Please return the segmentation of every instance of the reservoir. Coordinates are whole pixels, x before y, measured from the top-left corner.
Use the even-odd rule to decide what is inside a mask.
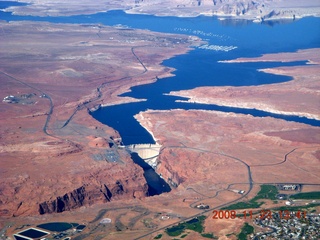
[[[177,102],[181,98],[164,95],[172,91],[191,89],[202,86],[249,86],[290,81],[291,77],[270,74],[259,72],[258,69],[282,66],[290,66],[305,65],[306,61],[285,63],[277,62],[246,63],[226,64],[218,61],[234,59],[241,57],[256,57],[263,54],[285,52],[293,52],[301,49],[316,48],[320,47],[320,18],[309,17],[294,21],[293,20],[270,22],[259,24],[244,20],[236,20],[228,19],[220,21],[215,17],[206,17],[202,16],[194,18],[160,17],[145,15],[126,14],[122,11],[111,11],[88,15],[82,15],[66,17],[47,17],[17,16],[10,13],[0,11],[0,20],[11,21],[45,21],[54,23],[85,24],[102,24],[112,26],[120,24],[129,28],[146,29],[159,32],[194,35],[206,40],[211,49],[196,48],[186,54],[164,61],[163,65],[176,69],[173,77],[161,79],[154,83],[133,87],[130,92],[122,95],[145,100],[147,101],[124,104],[102,108],[91,113],[92,117],[120,132],[124,145],[155,142],[149,133],[132,117],[141,111],[149,109],[157,110],[182,109],[200,109],[250,114],[258,117],[267,116],[304,123],[315,126],[320,126],[320,121],[292,116],[277,115],[262,111],[246,109],[222,107],[214,105],[192,104]],[[133,156],[135,162],[144,168],[146,177],[152,182],[147,182],[152,190],[151,195],[169,191],[168,187],[154,177],[154,171],[141,163],[137,156]],[[8,2],[1,2],[0,10],[12,4]]]
[[[257,71],[258,69],[275,67],[305,65],[305,61],[285,63],[275,62],[246,63],[226,64],[218,61],[244,57],[257,56],[268,53],[283,52],[316,47],[320,47],[320,21],[316,18],[307,18],[282,24],[277,24],[273,26],[239,21],[243,24],[237,24],[237,20],[229,21],[225,24],[213,17],[199,17],[194,19],[170,18],[176,27],[174,29],[190,33],[196,33],[211,44],[222,46],[230,46],[237,47],[229,51],[194,49],[187,54],[178,56],[163,62],[164,65],[175,68],[174,77],[161,79],[154,83],[133,87],[130,92],[122,95],[140,99],[147,99],[147,101],[119,105],[102,108],[95,112],[91,113],[93,117],[119,131],[125,144],[155,143],[151,136],[133,117],[137,113],[150,109],[156,110],[181,109],[200,109],[249,114],[259,117],[269,116],[286,120],[300,122],[315,126],[320,126],[319,121],[293,116],[278,115],[256,110],[222,107],[214,105],[192,104],[177,102],[180,98],[164,95],[169,92],[195,88],[202,86],[249,86],[284,82],[291,80],[292,77],[269,74]],[[168,18],[155,18],[162,20],[166,23]],[[169,27],[167,33],[173,29]]]
[[[290,77],[268,74],[256,71],[259,69],[281,66],[302,65],[306,62],[279,63],[275,62],[267,63],[248,63],[226,64],[218,61],[233,59],[240,57],[256,57],[263,54],[285,52],[293,52],[299,49],[315,48],[320,47],[320,18],[308,17],[299,20],[271,21],[260,24],[245,20],[226,19],[221,21],[214,17],[199,16],[194,18],[162,17],[147,15],[127,14],[122,11],[112,11],[86,15],[47,17],[20,16],[7,12],[0,11],[0,20],[11,21],[45,21],[54,23],[83,24],[102,24],[111,26],[118,25],[161,32],[194,35],[206,40],[214,48],[210,50],[197,48],[184,55],[177,56],[163,62],[164,65],[175,68],[174,77],[162,79],[152,84],[133,87],[131,92],[123,95],[138,98],[147,99],[147,101],[107,107],[92,113],[93,117],[119,131],[125,144],[150,143],[154,142],[149,133],[142,128],[132,116],[147,109],[162,110],[181,108],[186,109],[201,109],[250,114],[257,116],[271,116],[287,120],[301,122],[315,126],[320,126],[319,121],[311,120],[304,118],[276,115],[261,111],[222,107],[211,105],[178,103],[174,101],[180,98],[162,95],[171,91],[191,89],[202,86],[245,86],[267,84],[289,81]],[[21,3],[6,1],[1,1],[0,9],[4,9],[9,6],[21,5]]]

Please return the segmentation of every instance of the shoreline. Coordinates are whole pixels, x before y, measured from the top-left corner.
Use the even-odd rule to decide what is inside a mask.
[[[256,86],[243,86],[235,87],[231,86],[215,87],[199,87],[194,89],[178,91],[171,91],[168,95],[188,98],[188,100],[178,100],[178,101],[190,103],[213,104],[220,106],[262,110],[275,114],[279,114],[289,116],[305,117],[311,120],[320,120],[320,115],[318,114],[320,93],[317,89],[320,87],[319,78],[319,68],[320,60],[319,56],[320,48],[312,48],[308,49],[301,49],[294,52],[283,52],[272,54],[265,54],[259,57],[247,58],[240,58],[224,61],[222,63],[232,64],[248,62],[273,62],[278,61],[285,62],[300,61],[307,60],[308,64],[299,66],[283,67],[261,69],[257,70],[269,74],[274,74],[293,77],[290,81],[280,83],[268,84]]]
[[[311,0],[306,2],[303,6],[294,3],[284,6],[280,3],[266,2],[261,0],[254,4],[246,7],[237,5],[237,1],[225,2],[225,1],[215,4],[205,4],[201,6],[193,6],[191,3],[187,4],[179,4],[179,0],[168,2],[156,1],[151,5],[141,2],[137,4],[126,1],[120,3],[109,1],[102,3],[93,3],[88,0],[84,0],[81,6],[78,6],[76,1],[71,1],[63,6],[59,5],[48,5],[44,2],[33,0],[26,1],[18,0],[10,0],[13,2],[25,3],[28,5],[18,6],[11,6],[1,11],[8,12],[12,12],[13,15],[28,16],[48,17],[87,15],[117,10],[123,11],[127,14],[150,15],[161,17],[178,17],[193,18],[201,16],[207,17],[228,18],[236,20],[248,20],[258,23],[263,22],[296,19],[300,19],[306,17],[320,17],[320,4],[315,3]],[[171,11],[158,10],[160,6],[170,8]]]
[[[271,108],[261,108],[254,106],[254,102],[252,106],[249,105],[251,104],[244,105],[240,103],[238,104],[239,105],[226,102],[225,105],[223,102],[219,103],[212,103],[194,99],[190,98],[188,99],[190,100],[176,100],[176,102],[188,103],[193,104],[204,104],[209,105],[213,104],[222,107],[227,107],[240,108],[247,109],[258,110],[266,112],[273,114],[286,115],[286,116],[299,117],[304,117],[311,120],[315,120],[320,121],[320,116],[313,114],[294,112],[287,112],[278,110]],[[173,95],[171,96],[175,96],[177,95]]]
[[[143,113],[147,112],[151,112],[156,110],[147,109],[149,110],[139,112],[138,114],[134,115],[134,117],[141,126],[142,127],[150,134],[153,139],[153,142],[154,140],[155,144],[157,144],[162,145],[159,143],[159,139],[157,139],[154,135],[154,133],[150,130],[152,125],[153,124],[149,121],[146,121],[144,122],[145,118],[143,117]],[[144,123],[146,124],[144,126],[143,122]]]
[[[44,17],[70,17],[80,15],[91,15],[101,13],[106,13],[112,11],[122,11],[127,14],[144,15],[148,15],[158,17],[169,17],[186,18],[209,17],[216,17],[219,21],[230,20],[242,20],[251,21],[258,24],[261,23],[266,23],[274,21],[289,20],[293,21],[298,20],[305,18],[310,17],[320,18],[320,13],[316,13],[304,15],[296,15],[294,18],[291,16],[275,17],[262,20],[258,17],[253,15],[244,16],[228,14],[210,14],[200,13],[196,15],[165,15],[148,13],[134,12],[130,12],[130,10],[120,9],[112,9],[104,11],[85,12],[80,14],[75,13],[70,15],[66,14],[58,15],[47,15],[29,14],[17,11],[13,11],[4,9],[0,9],[0,11],[4,12],[8,12],[12,13],[12,15],[17,16],[21,16]]]

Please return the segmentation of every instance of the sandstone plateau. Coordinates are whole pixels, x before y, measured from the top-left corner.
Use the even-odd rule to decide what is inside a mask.
[[[154,81],[156,76],[160,77],[170,75],[170,69],[159,65],[161,61],[176,54],[185,53],[190,45],[195,44],[199,39],[185,36],[160,34],[151,32],[92,25],[70,25],[24,22],[15,22],[11,23],[1,23],[1,44],[0,77],[1,85],[0,94],[3,100],[0,104],[1,117],[0,148],[1,168],[0,199],[0,215],[9,217],[14,216],[40,214],[66,211],[95,203],[127,198],[140,198],[146,196],[147,188],[142,169],[133,163],[129,155],[125,150],[117,148],[117,142],[120,137],[116,131],[95,121],[88,113],[88,109],[105,103],[112,104],[119,102],[117,95],[134,85]],[[108,161],[108,153],[117,157],[117,161]],[[138,55],[146,65],[142,66]],[[124,102],[132,99],[120,99]],[[179,40],[180,44],[175,43]]]
[[[250,194],[244,196],[245,201],[256,195],[260,184],[291,183],[299,183],[304,184],[303,191],[319,191],[319,167],[320,133],[319,128],[297,123],[267,117],[259,118],[248,115],[199,110],[180,110],[162,111],[151,110],[139,113],[136,117],[141,124],[152,133],[163,147],[158,160],[157,171],[169,182],[174,182],[177,186],[170,194],[172,199],[176,202],[181,202],[180,207],[173,206],[174,212],[179,212],[179,208],[186,207],[184,216],[192,213],[191,209],[187,211],[187,206],[193,207],[200,203],[208,204],[210,206],[222,207],[227,203],[242,198],[234,190],[243,190]],[[240,231],[241,220],[220,220],[216,224],[209,213],[205,226],[207,231],[212,231],[217,236],[223,238],[227,233]],[[280,201],[276,204],[267,201],[260,207],[267,208],[274,206],[283,206],[284,201]],[[224,239],[237,239],[232,237]],[[250,183],[254,185],[250,189]]]
[[[60,0],[53,2],[49,0],[24,0],[19,2],[29,3],[29,6],[14,6],[7,9],[19,15],[50,16],[89,14],[103,11],[114,10],[123,10],[128,13],[143,14],[148,14],[162,16],[177,16],[192,17],[200,15],[230,17],[262,21],[266,20],[283,19],[293,19],[308,16],[320,16],[320,3],[316,0],[289,0],[285,1],[279,0],[214,0],[167,0],[163,1],[157,0],[126,0],[122,1],[110,0],[105,1],[101,0],[97,1],[83,0],[80,2],[75,0],[67,1]]]
[[[320,136],[319,128],[297,123],[288,122],[268,117],[258,118],[247,115],[210,111],[194,110],[184,111],[186,110],[155,111],[149,110],[136,116],[140,123],[153,133],[163,147],[159,159],[157,170],[166,178],[170,178],[177,184],[186,187],[198,183],[207,186],[220,183],[237,185],[248,183],[248,174],[246,164],[250,166],[254,182],[261,183],[290,182],[318,183],[320,178],[317,168]],[[287,160],[284,156],[289,153]],[[291,174],[284,174],[285,170]]]

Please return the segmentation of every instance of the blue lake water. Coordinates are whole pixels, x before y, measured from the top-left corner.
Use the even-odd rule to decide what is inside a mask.
[[[281,52],[320,46],[319,19],[311,18],[272,27],[268,25],[255,24],[237,25],[222,25],[216,18],[201,17],[193,19],[180,19],[170,18],[175,26],[189,26],[190,32],[197,31],[204,31],[213,35],[204,37],[212,44],[231,46],[237,46],[237,49],[227,52],[195,49],[187,54],[178,56],[166,61],[162,64],[178,69],[173,73],[177,76],[160,80],[155,83],[141,86],[133,87],[131,92],[122,95],[148,100],[145,102],[125,104],[101,109],[93,113],[92,116],[102,122],[118,130],[122,136],[124,144],[145,143],[153,143],[153,138],[140,125],[133,117],[136,113],[150,109],[161,110],[182,108],[183,109],[201,109],[250,114],[257,117],[270,116],[291,121],[301,122],[315,126],[320,126],[319,121],[304,118],[271,114],[262,111],[222,107],[211,105],[178,103],[174,101],[181,98],[162,95],[171,91],[190,89],[201,86],[245,86],[277,83],[291,80],[291,77],[268,74],[257,71],[257,69],[281,66],[287,66],[304,65],[305,61],[286,63],[275,62],[269,63],[247,63],[229,64],[221,63],[217,61],[241,57],[256,56],[267,53]],[[160,18],[166,22],[169,18]]]
[[[272,27],[267,24],[258,24],[247,21],[234,20],[222,21],[218,21],[216,17],[206,17],[202,16],[194,18],[162,17],[157,17],[148,15],[127,14],[119,10],[87,15],[79,15],[67,17],[44,17],[22,16],[13,15],[9,12],[0,12],[0,20],[11,21],[21,21],[25,20],[38,21],[45,21],[55,23],[99,24],[110,25],[122,24],[133,28],[148,29],[154,31],[170,33],[184,33],[190,35],[196,35],[208,40],[210,44],[225,45],[232,45],[240,47],[236,50],[231,52],[222,58],[233,58],[236,56],[255,56],[265,52],[293,51],[298,49],[315,47],[319,46],[320,28],[319,18],[306,18],[296,21],[289,22],[286,24],[277,24]],[[13,5],[6,1],[6,6]]]
[[[201,86],[243,86],[267,84],[288,81],[292,78],[285,76],[280,76],[258,72],[257,69],[270,67],[302,65],[306,62],[282,63],[278,62],[268,63],[245,63],[229,64],[221,63],[217,61],[232,59],[239,57],[252,57],[267,53],[290,52],[302,49],[320,47],[320,18],[309,17],[294,21],[288,21],[282,25],[275,22],[269,22],[269,24],[258,24],[243,20],[231,20],[220,21],[215,17],[206,17],[202,16],[194,18],[158,17],[147,15],[126,14],[122,11],[111,11],[88,15],[82,15],[66,17],[47,17],[17,16],[7,12],[0,12],[0,19],[7,21],[17,21],[21,20],[44,21],[56,23],[98,24],[113,25],[121,24],[133,28],[148,29],[154,31],[170,33],[178,33],[198,36],[208,41],[210,45],[227,46],[233,46],[237,48],[228,52],[196,49],[184,55],[177,56],[162,63],[178,70],[173,73],[177,76],[160,80],[155,83],[131,88],[132,92],[122,95],[147,99],[145,102],[126,104],[104,108],[92,113],[93,117],[119,131],[125,144],[144,143],[152,143],[153,139],[132,116],[147,109],[173,109],[177,108],[190,109],[204,109],[245,113],[251,114],[255,116],[271,116],[288,120],[302,122],[319,127],[319,121],[311,120],[304,118],[275,115],[260,111],[221,107],[212,105],[176,103],[175,100],[180,98],[162,95],[171,91],[190,89]],[[6,1],[0,7],[14,5]]]
[[[132,116],[147,109],[163,110],[172,109],[201,109],[250,114],[258,117],[267,116],[304,123],[315,126],[320,126],[320,121],[292,116],[275,115],[263,111],[223,107],[212,105],[178,103],[174,101],[181,98],[163,95],[172,91],[190,89],[201,86],[246,86],[277,83],[291,80],[291,77],[268,74],[256,71],[260,69],[281,66],[305,65],[305,61],[286,63],[275,62],[269,63],[243,63],[231,64],[221,63],[217,61],[232,59],[240,57],[254,57],[267,53],[292,52],[301,49],[320,47],[320,18],[310,17],[295,21],[277,22],[269,22],[265,24],[258,24],[243,20],[231,20],[220,21],[215,17],[206,17],[202,16],[194,18],[159,17],[144,15],[127,14],[121,11],[113,11],[87,15],[82,15],[67,17],[47,17],[17,16],[10,13],[0,11],[0,20],[11,21],[21,21],[25,20],[36,21],[45,21],[54,23],[101,24],[113,26],[119,24],[125,25],[131,28],[148,29],[154,31],[169,33],[178,33],[199,36],[210,44],[225,47],[237,47],[229,52],[221,51],[214,51],[199,49],[195,49],[186,54],[164,61],[163,64],[178,69],[173,73],[177,76],[159,80],[156,83],[133,87],[131,92],[122,95],[138,98],[148,99],[144,102],[132,103],[102,108],[90,114],[95,118],[119,131],[125,144],[150,143],[154,142],[151,136]],[[150,189],[150,195],[158,194],[170,190],[169,186],[150,169],[142,164]],[[0,9],[14,5],[9,2],[0,2]],[[137,156],[132,156],[136,162],[140,161]]]

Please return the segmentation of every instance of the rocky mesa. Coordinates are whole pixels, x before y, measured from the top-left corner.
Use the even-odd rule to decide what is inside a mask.
[[[279,19],[293,19],[308,16],[320,16],[320,5],[318,0],[292,0],[288,1],[276,0],[196,0],[189,1],[183,0],[162,1],[158,0],[132,0],[116,1],[112,0],[104,1],[97,1],[93,2],[88,0],[81,1],[81,4],[74,0],[70,1],[56,1],[42,0],[38,1],[34,0],[28,0],[29,5],[25,6],[20,6],[10,7],[8,10],[20,15],[50,16],[88,14],[104,11],[113,10],[123,10],[128,13],[143,14],[148,14],[162,16],[179,16],[192,17],[200,15],[214,16],[231,17],[261,21]]]

